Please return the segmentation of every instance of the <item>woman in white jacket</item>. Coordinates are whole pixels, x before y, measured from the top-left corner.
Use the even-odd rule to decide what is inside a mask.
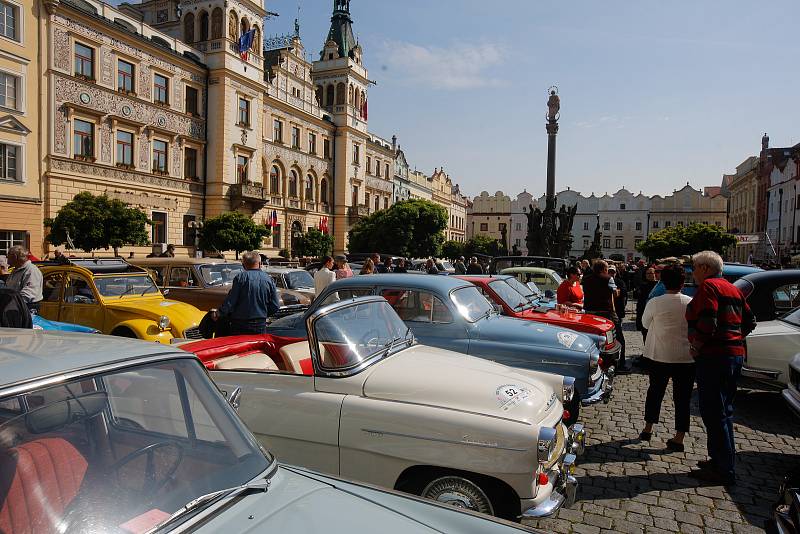
[[[672,378],[673,386],[673,399],[675,407],[675,436],[667,441],[667,448],[681,453],[684,449],[683,440],[690,427],[690,404],[695,378],[695,368],[688,341],[688,328],[685,316],[686,308],[691,298],[681,293],[685,279],[685,271],[681,265],[673,265],[661,270],[661,281],[667,289],[667,294],[652,299],[647,303],[642,319],[642,324],[648,331],[643,355],[649,360],[649,387],[647,393],[645,408],[645,427],[639,436],[642,441],[648,441],[652,438],[653,425],[659,423],[661,407],[668,383]]]

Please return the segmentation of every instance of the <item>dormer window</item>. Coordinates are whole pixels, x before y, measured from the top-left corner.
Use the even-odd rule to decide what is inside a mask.
[[[626,205],[627,204],[624,203],[620,204],[620,210],[626,210]]]

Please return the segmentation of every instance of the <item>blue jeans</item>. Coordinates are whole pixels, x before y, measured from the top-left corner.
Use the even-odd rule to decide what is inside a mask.
[[[712,357],[700,356],[696,362],[697,383],[700,413],[707,431],[707,447],[710,458],[716,469],[722,476],[734,478],[735,451],[733,421],[734,399],[744,358],[736,356],[724,356]]]

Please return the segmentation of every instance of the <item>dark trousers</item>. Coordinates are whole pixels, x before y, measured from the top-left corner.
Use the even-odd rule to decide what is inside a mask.
[[[230,335],[234,336],[239,335],[260,335],[266,333],[266,318],[260,318],[258,319],[253,319],[243,320],[231,319],[230,326]]]
[[[613,311],[608,311],[586,310],[586,313],[603,317],[612,321],[615,326],[615,338],[620,344],[621,348],[619,358],[617,363],[617,367],[624,367],[626,362],[625,349],[625,340],[622,325],[622,319]]]
[[[660,423],[660,413],[663,400],[670,378],[673,384],[673,399],[675,410],[675,432],[688,432],[690,425],[690,403],[695,380],[695,364],[689,363],[668,363],[649,360],[648,364],[649,374],[649,385],[646,398],[645,409],[645,422],[653,424]]]
[[[696,370],[700,411],[707,433],[707,447],[709,455],[718,472],[724,476],[734,477],[735,453],[733,420],[734,402],[738,381],[743,363],[743,358],[738,356],[702,356],[697,359]]]

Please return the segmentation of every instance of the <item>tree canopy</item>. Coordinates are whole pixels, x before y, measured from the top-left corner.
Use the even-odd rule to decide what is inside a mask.
[[[150,243],[146,226],[151,223],[141,210],[131,207],[121,200],[111,199],[106,195],[95,196],[88,192],[81,192],[59,210],[55,218],[45,220],[45,224],[50,230],[46,240],[54,245],[68,244],[69,239],[74,246],[86,252],[99,249],[107,250],[112,247],[116,256],[118,249],[124,245],[145,246]]]
[[[466,242],[464,248],[464,256],[467,257],[477,254],[493,256],[499,255],[502,246],[499,240],[483,235],[477,235]]]
[[[736,238],[718,226],[695,223],[688,226],[673,226],[652,234],[644,241],[639,244],[636,249],[651,260],[674,256],[691,255],[704,250],[712,250],[724,255],[727,248],[736,244]]]
[[[332,235],[326,234],[315,228],[314,227],[297,240],[297,253],[301,256],[317,258],[321,258],[332,253],[334,242]]]
[[[229,251],[235,251],[237,255],[241,252],[261,249],[263,240],[270,235],[270,231],[266,226],[256,224],[250,216],[237,212],[228,212],[212,218],[206,219],[200,235],[200,246],[203,250],[224,252]]]
[[[396,203],[387,209],[376,212],[356,223],[349,232],[349,251],[354,252],[384,252],[412,258],[434,257],[439,255],[444,239],[444,232],[448,223],[448,214],[444,208],[432,202],[424,200],[409,200]]]
[[[447,259],[454,260],[464,255],[465,244],[458,241],[450,240],[445,242],[442,246],[441,251],[441,256]]]

